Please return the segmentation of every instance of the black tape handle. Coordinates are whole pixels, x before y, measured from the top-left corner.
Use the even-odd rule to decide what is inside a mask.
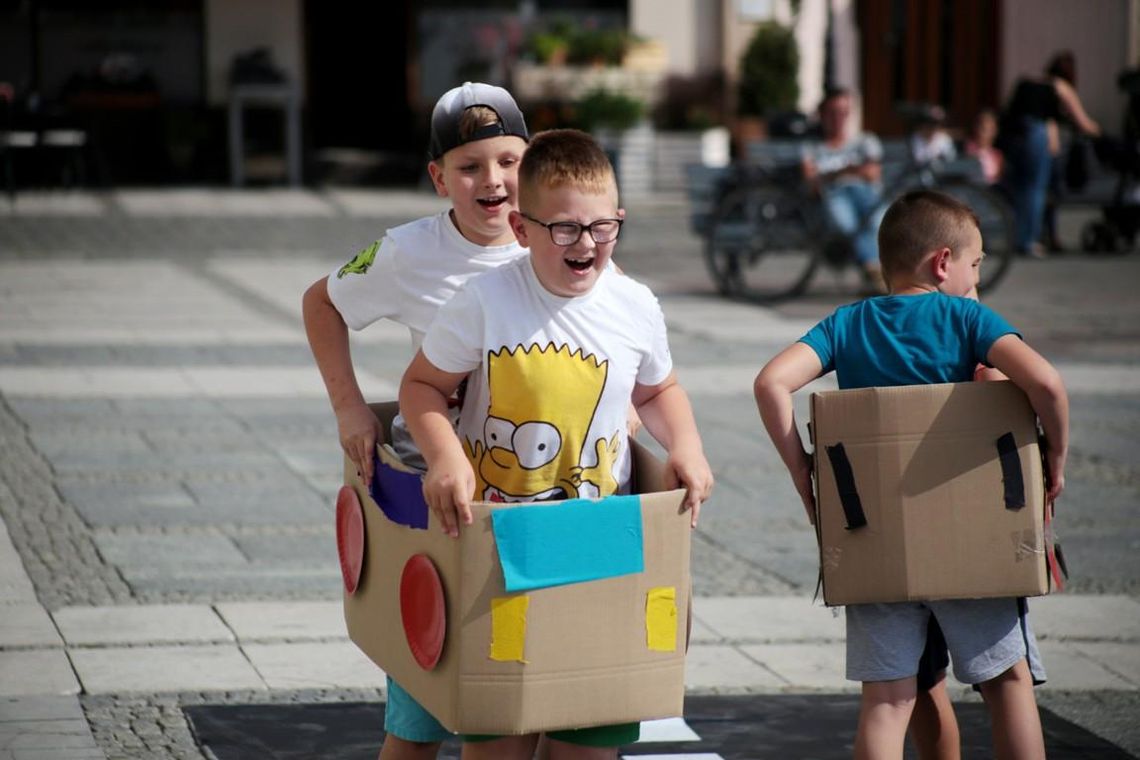
[[[1004,492],[1004,503],[1007,510],[1019,510],[1026,505],[1025,489],[1018,449],[1012,432],[1008,432],[997,438],[996,445],[1001,467]]]
[[[831,446],[824,446],[831,464],[836,483],[839,496],[846,520],[846,528],[850,530],[866,526],[867,522],[856,486],[853,471],[842,443]]]

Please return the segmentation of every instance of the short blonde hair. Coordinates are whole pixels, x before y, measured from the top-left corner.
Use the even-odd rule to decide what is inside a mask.
[[[466,109],[461,115],[458,122],[458,133],[462,141],[468,141],[475,132],[485,126],[500,123],[500,118],[497,112],[491,108],[477,105]]]
[[[495,110],[489,107],[476,105],[468,108],[460,115],[457,126],[457,131],[460,138],[460,145],[468,142],[475,133],[482,128],[491,125],[501,123],[501,119]],[[445,161],[446,153],[433,160],[441,164]]]
[[[889,281],[892,276],[913,272],[927,253],[942,248],[949,248],[956,258],[971,241],[971,231],[979,229],[978,219],[969,206],[948,195],[930,190],[915,190],[905,194],[892,203],[879,226],[878,239],[880,264],[884,278]]]
[[[569,186],[591,194],[613,193],[616,201],[617,190],[615,173],[607,155],[593,137],[583,131],[572,129],[555,129],[541,132],[533,137],[523,157],[519,171],[519,205],[521,210],[534,203],[542,189]]]

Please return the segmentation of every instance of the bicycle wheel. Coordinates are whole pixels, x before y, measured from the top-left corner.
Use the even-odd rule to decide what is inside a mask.
[[[763,302],[789,297],[803,292],[816,269],[817,260],[801,198],[776,185],[756,185],[729,191],[717,204],[705,241],[705,261],[717,289],[721,294]]]
[[[952,180],[939,183],[935,189],[953,197],[969,206],[978,218],[985,255],[982,265],[978,289],[981,294],[995,287],[1007,273],[1014,259],[1014,225],[1011,207],[1000,194],[985,186],[961,180]]]

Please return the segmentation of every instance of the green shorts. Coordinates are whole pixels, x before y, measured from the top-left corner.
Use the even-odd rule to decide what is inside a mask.
[[[640,722],[601,726],[545,732],[547,737],[573,745],[596,747],[619,747],[637,742],[640,736]],[[496,735],[462,735],[463,741],[476,743],[495,740],[503,737]]]

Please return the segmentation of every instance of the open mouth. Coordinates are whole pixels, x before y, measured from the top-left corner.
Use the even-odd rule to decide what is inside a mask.
[[[489,486],[484,493],[484,500],[497,503],[539,502],[565,500],[567,495],[564,489],[559,486],[540,493],[529,495],[518,496],[507,494],[498,489]]]
[[[477,203],[484,208],[490,210],[499,210],[507,201],[507,196],[494,196],[487,198],[481,198],[477,199]]]
[[[583,272],[589,269],[593,265],[594,259],[592,258],[577,259],[568,257],[564,259],[565,263],[574,271]]]

